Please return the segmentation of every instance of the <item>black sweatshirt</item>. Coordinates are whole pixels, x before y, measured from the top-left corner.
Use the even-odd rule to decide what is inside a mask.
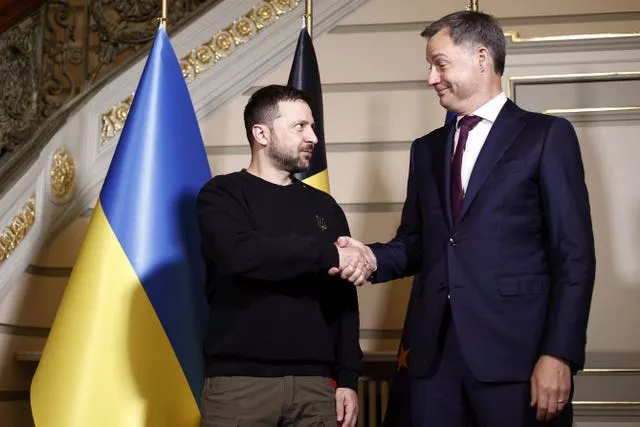
[[[334,378],[339,386],[355,389],[362,370],[362,355],[359,344],[358,302],[355,287],[347,281],[327,275],[328,270],[340,263],[334,242],[340,235],[349,235],[348,225],[342,210],[332,197],[297,180],[290,185],[282,186],[265,181],[244,171],[214,177],[201,190],[196,204],[206,271],[206,289],[210,310],[205,342],[206,376],[255,376],[320,375]]]

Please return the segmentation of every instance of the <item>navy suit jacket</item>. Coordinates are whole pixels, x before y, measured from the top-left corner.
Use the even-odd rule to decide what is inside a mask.
[[[473,169],[457,223],[452,225],[450,205],[450,170],[455,121],[413,142],[406,199],[396,237],[388,243],[371,244],[378,264],[375,282],[418,274],[413,286],[405,326],[411,346],[409,369],[412,376],[428,376],[438,353],[438,335],[449,295],[453,319],[464,359],[476,378],[482,381],[528,381],[539,355],[548,354],[570,361],[573,373],[584,366],[587,324],[595,274],[595,256],[589,204],[578,140],[572,125],[566,119],[525,111],[508,100],[495,121]]]

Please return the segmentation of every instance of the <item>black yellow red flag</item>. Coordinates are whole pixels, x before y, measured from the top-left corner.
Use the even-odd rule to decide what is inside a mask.
[[[296,175],[297,178],[310,185],[325,192],[330,193],[323,119],[323,110],[322,89],[318,65],[312,41],[305,27],[300,32],[288,82],[288,85],[306,92],[310,99],[311,107],[315,122],[315,130],[318,140],[312,156],[309,170]]]

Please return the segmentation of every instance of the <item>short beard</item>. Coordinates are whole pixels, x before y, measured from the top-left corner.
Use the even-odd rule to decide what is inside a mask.
[[[272,133],[272,138],[270,143],[267,148],[267,154],[277,168],[289,172],[290,174],[294,174],[307,171],[310,165],[308,163],[304,164],[302,159],[300,158],[299,151],[295,150],[297,155],[293,156],[289,153],[282,149],[278,141],[273,132]]]

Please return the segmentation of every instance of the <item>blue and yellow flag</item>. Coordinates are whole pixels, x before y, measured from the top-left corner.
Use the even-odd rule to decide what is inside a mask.
[[[176,56],[165,31],[161,29],[157,34],[130,111],[49,337],[31,387],[32,413],[37,427],[195,427],[200,423],[199,400],[204,369],[202,346],[206,309],[195,209],[197,193],[211,175],[193,106]]]

